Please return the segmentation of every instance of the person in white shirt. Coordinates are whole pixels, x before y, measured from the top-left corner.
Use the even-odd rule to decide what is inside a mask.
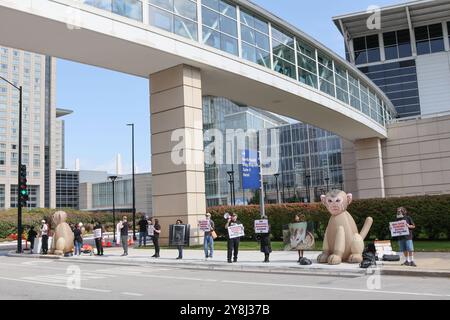
[[[48,252],[48,245],[49,231],[49,227],[45,220],[43,220],[41,221],[42,225],[40,231],[41,236],[42,240],[42,254],[46,255]]]

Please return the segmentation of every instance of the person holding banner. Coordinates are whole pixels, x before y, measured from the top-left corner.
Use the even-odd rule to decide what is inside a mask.
[[[243,231],[244,231],[243,225],[237,220],[238,216],[233,212],[228,218],[226,223],[225,228],[228,232],[227,253],[228,263],[232,263],[232,262],[236,263],[238,259],[238,254],[240,241],[240,237],[244,235]],[[233,256],[233,261],[231,260]]]
[[[406,221],[407,226],[409,230],[409,235],[398,237],[399,246],[402,253],[403,251],[405,258],[405,262],[401,265],[405,266],[418,267],[414,261],[414,254],[413,235],[413,231],[416,227],[412,219],[408,214],[406,208],[401,207],[397,209],[397,221],[402,221],[402,220]]]
[[[95,242],[97,250],[97,255],[99,256],[103,256],[103,247],[102,243],[103,233],[103,228],[100,222],[98,221],[97,221],[94,227],[94,234]]]
[[[270,254],[272,251],[271,243],[270,238],[270,233],[271,229],[270,228],[270,224],[268,224],[267,232],[262,233],[258,234],[258,237],[260,241],[260,246],[261,246],[260,250],[265,256],[264,263],[269,263],[270,261],[269,260]],[[264,216],[260,219],[264,220],[268,220],[269,219],[265,216]]]

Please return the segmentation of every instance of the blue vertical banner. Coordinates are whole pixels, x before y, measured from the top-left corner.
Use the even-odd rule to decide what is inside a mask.
[[[242,184],[244,190],[253,190],[260,189],[260,169],[258,159],[258,152],[255,150],[243,150],[242,153],[242,177],[243,181]]]

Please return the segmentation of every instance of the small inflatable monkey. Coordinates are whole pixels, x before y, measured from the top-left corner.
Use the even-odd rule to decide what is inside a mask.
[[[327,263],[331,265],[336,265],[342,262],[359,263],[363,260],[362,255],[364,248],[364,240],[368,233],[374,220],[370,217],[367,218],[360,233],[359,233],[355,222],[351,215],[347,212],[347,208],[352,201],[352,194],[347,194],[343,191],[339,190],[332,190],[326,195],[321,195],[321,201],[327,208],[331,216],[325,234],[323,244],[323,252],[317,258],[318,263]]]

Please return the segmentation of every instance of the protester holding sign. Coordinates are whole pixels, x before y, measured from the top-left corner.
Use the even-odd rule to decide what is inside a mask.
[[[269,258],[272,251],[270,237],[270,225],[268,222],[268,218],[264,216],[259,222],[255,221],[255,232],[257,232],[258,236],[257,236],[260,242],[260,246],[261,246],[260,250],[265,256],[264,263],[270,263]],[[265,221],[264,223],[262,222]]]
[[[414,228],[415,230],[415,225],[412,219],[408,214],[406,209],[403,207],[397,208],[397,221],[402,221],[402,220],[406,221],[406,224],[409,230],[409,233],[410,234],[398,237],[399,244],[400,250],[404,253],[405,261],[402,265],[407,266],[418,267],[414,261],[414,256],[413,233]]]
[[[240,237],[244,236],[244,228],[242,224],[237,220],[238,216],[233,212],[228,218],[225,227],[226,230],[227,228],[228,234],[227,253],[228,263],[237,262],[240,241]],[[231,260],[233,256],[233,261]]]
[[[100,222],[96,222],[96,224],[94,227],[94,237],[97,250],[97,255],[99,256],[103,256],[103,247],[102,242],[103,232],[103,228]]]

